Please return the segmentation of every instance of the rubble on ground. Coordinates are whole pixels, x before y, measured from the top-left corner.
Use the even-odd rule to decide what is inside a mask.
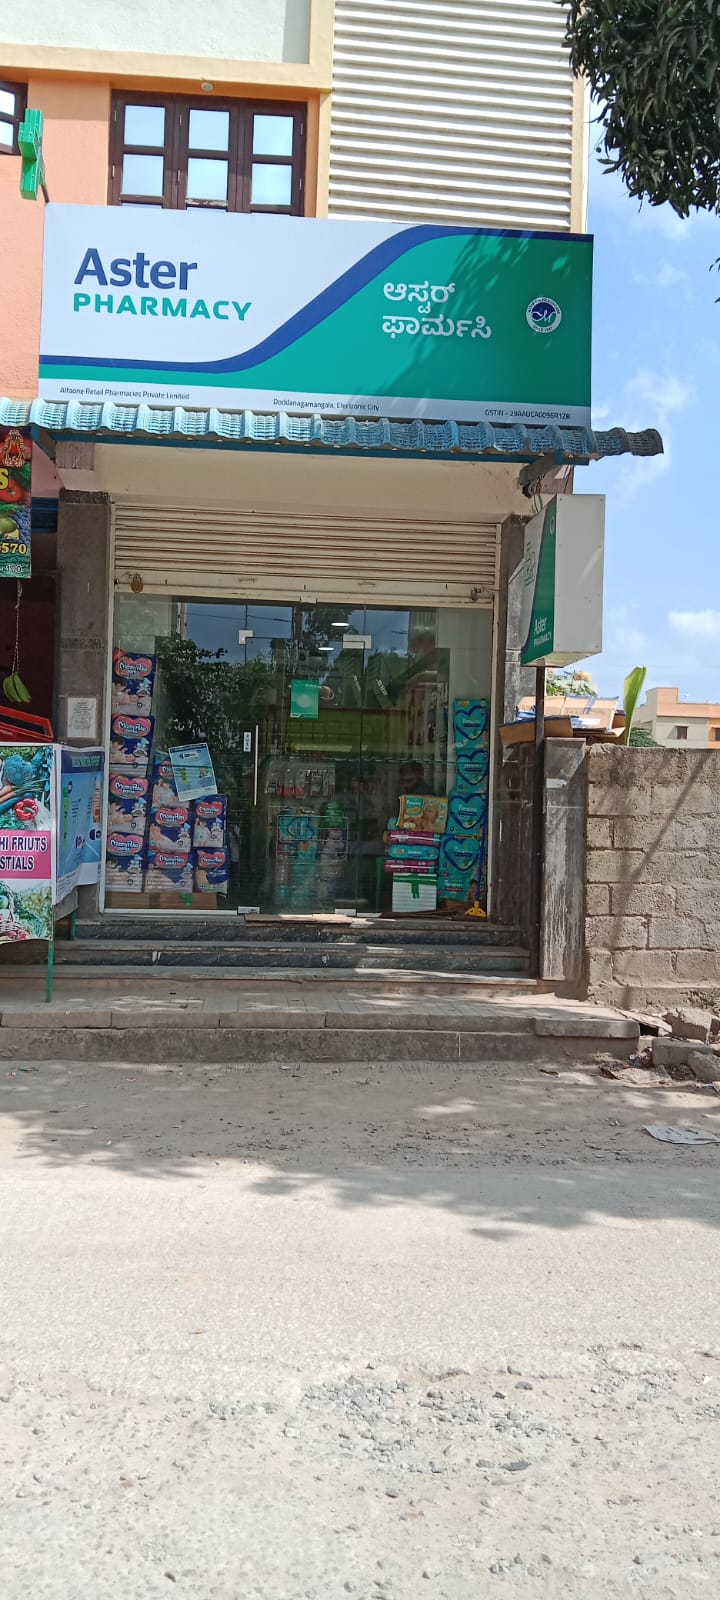
[[[674,1039],[699,1041],[704,1044],[714,1041],[720,1044],[720,1016],[711,1011],[693,1007],[684,1007],[665,1013],[664,1022],[669,1025]]]

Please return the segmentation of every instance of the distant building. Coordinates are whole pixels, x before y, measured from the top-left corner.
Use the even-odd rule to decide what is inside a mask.
[[[659,687],[648,691],[645,702],[638,709],[635,716],[635,726],[646,730],[658,744],[669,747],[685,745],[695,748],[720,748],[720,703],[681,701],[676,687]]]

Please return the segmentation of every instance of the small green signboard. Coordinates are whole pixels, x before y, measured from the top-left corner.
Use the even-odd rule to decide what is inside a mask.
[[[564,666],[602,650],[603,561],[604,551],[604,496],[563,494],[552,499],[525,527],[525,558],[521,573],[520,659],[523,665]]]
[[[290,717],[317,720],[319,716],[319,692],[320,686],[318,682],[299,680],[291,680]]]
[[[38,188],[44,189],[45,181],[45,172],[42,148],[43,130],[43,113],[38,109],[28,109],[18,131],[18,143],[22,161],[20,187],[21,198],[36,200]]]
[[[533,541],[527,539],[524,578],[524,586],[533,588],[528,631],[522,645],[521,660],[523,665],[531,664],[552,652],[554,645],[557,510],[557,499],[553,498],[545,509],[538,550]]]

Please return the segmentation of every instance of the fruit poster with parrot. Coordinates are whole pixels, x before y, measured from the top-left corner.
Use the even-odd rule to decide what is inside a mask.
[[[56,747],[52,744],[0,744],[0,943],[37,939],[50,941],[53,937],[53,922],[56,816]]]
[[[10,427],[0,427],[0,577],[22,580],[31,577],[31,442],[28,430]]]

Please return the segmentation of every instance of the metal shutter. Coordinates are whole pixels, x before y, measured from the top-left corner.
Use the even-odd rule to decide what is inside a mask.
[[[486,608],[493,605],[498,524],[491,522],[405,520],[335,516],[331,521],[320,513],[294,514],[138,503],[127,500],[115,502],[115,578],[118,588],[129,589],[133,574],[138,573],[147,592],[169,592],[180,597],[206,597],[275,599],[287,601],[361,601],[395,605],[431,606],[475,604]]]
[[[574,87],[563,42],[564,10],[555,0],[346,0],[336,0],[329,195],[329,215],[563,230],[571,228]]]

